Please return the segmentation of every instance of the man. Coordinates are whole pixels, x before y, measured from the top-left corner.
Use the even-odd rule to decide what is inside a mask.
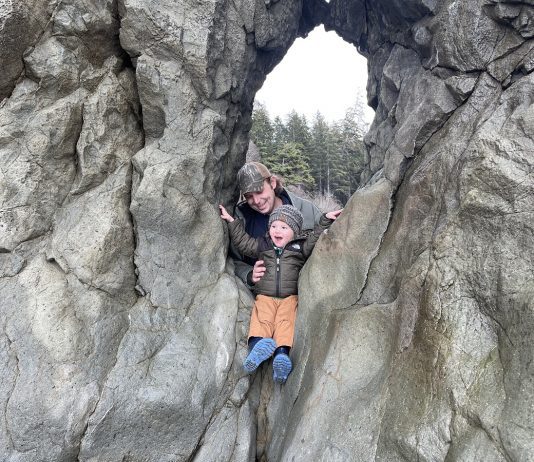
[[[237,175],[238,185],[245,200],[236,205],[235,217],[244,220],[245,231],[254,238],[264,236],[268,229],[269,215],[278,207],[285,204],[292,205],[302,213],[303,217],[302,231],[312,230],[319,221],[322,214],[314,204],[287,191],[283,188],[279,179],[270,173],[266,166],[258,162],[247,162],[239,171]],[[262,260],[257,261],[240,255],[235,248],[232,248],[233,257],[235,262],[235,273],[251,288],[265,274],[265,267]]]

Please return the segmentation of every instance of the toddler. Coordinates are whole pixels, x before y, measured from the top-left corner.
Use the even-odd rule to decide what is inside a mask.
[[[220,204],[221,218],[227,221],[231,240],[233,244],[242,254],[263,261],[265,268],[264,274],[254,287],[256,298],[251,317],[248,339],[249,353],[244,363],[245,372],[253,373],[261,363],[273,356],[273,380],[278,383],[284,383],[292,369],[292,364],[289,354],[293,342],[298,296],[298,279],[300,271],[311,252],[320,235],[340,214],[341,210],[323,214],[313,232],[306,236],[300,235],[303,219],[301,212],[291,205],[283,205],[275,209],[270,215],[268,223],[268,232],[264,237],[253,238],[246,233],[241,220],[235,220]]]

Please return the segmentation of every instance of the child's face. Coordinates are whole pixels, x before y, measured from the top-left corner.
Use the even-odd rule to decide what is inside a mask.
[[[269,229],[269,234],[275,246],[279,247],[283,247],[294,238],[294,233],[292,229],[284,222],[279,220],[274,220],[271,225]]]

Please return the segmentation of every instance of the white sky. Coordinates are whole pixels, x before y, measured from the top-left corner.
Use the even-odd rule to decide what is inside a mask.
[[[320,111],[329,122],[343,118],[347,108],[352,107],[360,97],[366,110],[366,120],[370,123],[375,113],[366,105],[367,60],[357,52],[356,48],[342,39],[334,32],[326,32],[322,25],[312,31],[305,39],[297,38],[283,59],[268,76],[263,86],[256,95],[256,100],[264,104],[272,118],[279,116],[283,118],[293,109],[300,114],[304,114],[310,123],[316,112]]]

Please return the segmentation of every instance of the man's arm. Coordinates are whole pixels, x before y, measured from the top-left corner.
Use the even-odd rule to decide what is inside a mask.
[[[316,206],[311,202],[305,199],[299,197],[288,191],[288,195],[291,201],[293,206],[301,212],[303,216],[303,220],[302,231],[313,230],[320,220],[322,213],[317,206]]]

